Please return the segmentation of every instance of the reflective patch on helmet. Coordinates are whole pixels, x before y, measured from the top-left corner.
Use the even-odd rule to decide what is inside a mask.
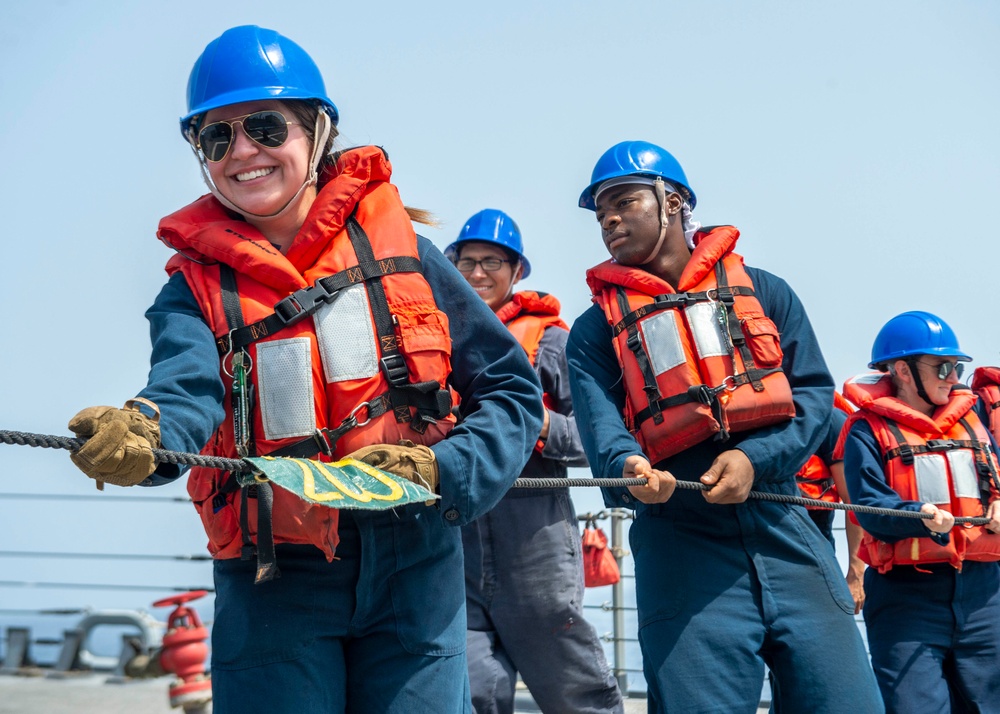
[[[976,467],[972,451],[967,449],[946,452],[952,476],[956,497],[978,499],[980,498],[978,473]]]
[[[378,357],[367,293],[364,285],[358,284],[342,290],[334,302],[323,306],[314,315],[314,321],[324,373],[327,383],[374,377],[379,373]]]
[[[914,465],[918,499],[923,502],[935,504],[949,504],[951,500],[948,484],[947,463],[945,457],[940,454],[923,454],[915,456]]]
[[[654,374],[659,375],[686,362],[678,321],[678,316],[676,310],[666,310],[657,313],[639,323]]]
[[[729,354],[719,322],[718,304],[713,302],[699,303],[685,308],[686,317],[694,338],[696,348],[700,357],[704,358],[724,356]]]
[[[316,429],[311,358],[311,345],[308,336],[257,343],[256,355],[257,381],[265,439],[270,440],[311,435]]]

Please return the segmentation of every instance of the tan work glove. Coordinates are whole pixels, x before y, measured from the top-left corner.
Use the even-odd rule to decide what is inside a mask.
[[[405,478],[424,487],[432,493],[436,493],[439,477],[438,465],[433,451],[425,445],[415,445],[412,441],[402,440],[397,445],[379,444],[364,447],[351,453],[348,457],[368,464],[382,470]]]
[[[143,399],[129,400],[122,409],[104,406],[90,407],[82,410],[71,419],[68,426],[78,437],[89,439],[79,450],[71,454],[72,461],[86,474],[97,481],[98,488],[102,490],[104,481],[119,486],[130,486],[140,483],[155,470],[156,465],[152,450],[160,447],[159,411],[155,404]],[[150,419],[135,406],[140,402],[155,410],[156,416]]]

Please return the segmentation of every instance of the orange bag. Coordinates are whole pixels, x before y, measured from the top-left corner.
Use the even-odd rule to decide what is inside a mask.
[[[612,552],[607,545],[607,537],[603,530],[599,529],[594,521],[588,521],[582,536],[583,564],[584,568],[584,581],[586,587],[596,587],[614,584],[620,581],[620,571],[616,560]]]

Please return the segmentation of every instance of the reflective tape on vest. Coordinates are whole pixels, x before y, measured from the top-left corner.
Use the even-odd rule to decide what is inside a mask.
[[[262,342],[257,345],[255,367],[258,371],[259,398],[265,439],[272,440],[312,435],[316,428],[313,389],[310,340],[306,336]]]
[[[713,302],[695,304],[685,308],[685,313],[699,356],[703,359],[728,355],[727,341],[722,332],[719,322],[718,303]]]
[[[951,503],[952,496],[949,490],[948,470],[950,470],[956,498],[980,499],[979,481],[973,451],[966,449],[960,449],[941,454],[934,453],[917,455],[914,460],[914,465],[918,500],[939,505]]]
[[[653,371],[657,376],[685,363],[686,359],[681,338],[678,312],[673,309],[656,313],[639,323],[639,328],[643,334],[645,344]]]
[[[976,499],[981,498],[978,473],[976,466],[973,452],[969,450],[949,452],[947,455],[952,474],[955,495],[959,498],[965,498]]]
[[[329,383],[333,383],[376,376],[379,370],[376,343],[367,293],[364,285],[358,284],[342,291],[334,302],[319,309],[314,318],[325,379]]]

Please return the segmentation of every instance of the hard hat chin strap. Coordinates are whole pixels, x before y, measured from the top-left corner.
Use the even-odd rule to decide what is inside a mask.
[[[916,388],[918,396],[922,399],[929,405],[933,407],[936,406],[931,400],[925,389],[917,367],[917,360],[914,358],[906,358],[905,361],[910,368]]]
[[[276,218],[282,215],[296,204],[298,199],[307,188],[317,183],[319,173],[318,169],[326,143],[330,133],[332,124],[326,111],[320,109],[317,114],[314,132],[313,150],[310,162],[310,168],[308,176],[295,194],[276,212],[269,214],[257,214],[240,207],[223,195],[221,191],[213,181],[207,169],[207,161],[193,142],[189,143],[198,160],[203,179],[211,192],[224,206],[242,215],[260,219]]]
[[[652,261],[658,254],[665,240],[666,236],[669,218],[667,211],[665,183],[661,177],[656,177],[654,184],[654,189],[659,207],[659,214],[660,228],[658,241],[648,256],[643,260],[641,264],[646,264]]]

